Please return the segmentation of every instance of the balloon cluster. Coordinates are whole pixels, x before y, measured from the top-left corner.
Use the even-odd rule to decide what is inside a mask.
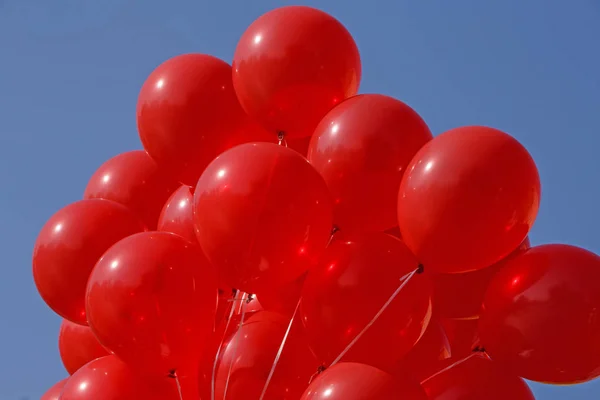
[[[527,237],[541,203],[539,175],[532,157],[518,141],[502,131],[482,126],[459,127],[433,137],[426,123],[409,105],[381,94],[357,94],[362,75],[358,48],[346,28],[330,15],[309,7],[289,6],[263,14],[244,32],[235,51],[232,65],[205,54],[184,54],[165,61],[152,72],[140,91],[137,108],[138,131],[145,151],[128,151],[105,162],[91,178],[81,199],[55,213],[41,230],[33,252],[33,273],[41,298],[64,319],[59,336],[60,355],[70,377],[50,389],[42,399],[83,400],[126,399],[199,400],[310,400],[399,399],[428,400],[495,399],[527,400],[534,398],[523,378],[550,384],[575,384],[600,376],[600,257],[581,248],[557,243],[531,247]]]

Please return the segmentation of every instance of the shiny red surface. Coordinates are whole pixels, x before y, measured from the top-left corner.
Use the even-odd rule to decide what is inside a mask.
[[[491,356],[506,369],[510,369],[527,379],[548,383],[565,384],[585,382],[600,376],[600,256],[572,245],[551,244],[534,247],[514,258],[493,280],[486,294],[483,313],[480,320],[479,330],[482,344]]]
[[[115,201],[126,206],[137,215],[149,230],[156,229],[158,217],[165,202],[179,185],[177,181],[158,168],[157,164],[151,159],[145,151],[137,150],[120,154],[106,161],[91,177],[84,192],[84,199],[99,198]]]
[[[100,344],[89,327],[73,323],[67,320],[63,320],[59,332],[58,345],[61,359],[65,368],[70,375],[74,374],[82,366],[95,359],[109,354],[107,350]]]
[[[425,380],[444,367],[446,360],[450,359],[451,355],[451,347],[445,332],[442,326],[436,319],[432,319],[428,325],[423,335],[416,344],[398,363],[392,370],[396,376],[411,376],[417,383]]]
[[[329,365],[373,318],[400,285],[400,278],[418,268],[418,262],[403,243],[396,238],[382,233],[376,233],[354,242],[348,242],[336,239],[331,243],[315,268],[311,269],[304,286],[300,314],[312,349],[325,366]],[[429,279],[423,274],[416,274],[399,293],[385,311],[346,354],[341,361],[365,363],[383,369],[393,367],[403,355],[407,354],[424,332],[431,315],[431,289]]]
[[[198,248],[177,235],[163,232],[144,232],[120,241],[107,252],[97,264],[90,277],[87,293],[87,309],[90,326],[101,343],[137,370],[164,376],[174,369],[180,374],[193,375],[190,371],[195,370],[205,342],[214,329],[217,300],[216,274]]]
[[[397,226],[397,201],[401,180],[408,164],[420,148],[432,139],[432,134],[424,121],[414,110],[404,103],[391,97],[377,94],[365,94],[349,98],[332,109],[319,123],[312,138],[308,154],[308,159],[324,178],[334,199],[334,224],[343,231],[374,232],[384,231]]]
[[[183,237],[192,243],[197,243],[194,227],[193,216],[193,195],[192,188],[183,184],[176,190],[173,193],[165,203],[158,220],[158,230],[177,234]]]
[[[49,389],[41,396],[40,400],[60,400],[60,395],[63,388],[67,381],[67,379],[65,379],[58,382]]]
[[[490,282],[497,273],[502,270],[509,260],[519,254],[523,251],[531,247],[527,237],[517,249],[512,252],[508,257],[489,267],[474,271],[454,274],[438,273],[431,274],[433,285],[433,307],[436,314],[442,317],[454,319],[474,319],[480,316],[484,296]]]
[[[273,134],[283,130],[288,138],[310,136],[318,123],[335,104],[357,93],[361,76],[360,56],[353,38],[343,25],[333,17],[319,10],[304,6],[287,6],[270,11],[260,17],[249,26],[238,42],[233,59],[233,81],[236,93],[244,109],[263,124]]]
[[[538,172],[534,162],[527,150],[514,138],[496,129],[477,126],[471,126],[453,129],[438,136],[424,146],[413,159],[403,177],[398,198],[398,221],[403,240],[416,255],[426,268],[440,272],[466,272],[487,267],[507,256],[525,239],[537,215],[540,199],[540,184]]]
[[[481,355],[477,355],[433,377],[422,383],[429,400],[535,400],[531,390],[523,380]]]
[[[197,238],[206,255],[230,286],[251,293],[260,294],[291,282],[296,279],[312,265],[325,248],[330,238],[332,226],[332,207],[329,193],[323,179],[307,160],[293,150],[270,143],[254,143],[239,146],[224,153],[211,163],[198,182],[194,195],[194,215]]]
[[[301,400],[388,400],[396,399],[417,400],[427,400],[427,397],[420,386],[416,383],[399,377],[394,377],[381,370],[365,364],[351,363],[339,363],[323,372],[310,386],[302,396]]]
[[[69,320],[87,326],[85,307],[85,292],[88,279],[93,267],[105,251],[119,240],[137,232],[143,231],[143,227],[136,217],[125,207],[112,201],[95,199],[78,201],[67,206],[55,213],[45,224],[37,237],[33,253],[33,274],[36,286],[42,298],[57,314]]]
[[[216,399],[258,399],[261,393],[289,323],[289,319],[272,312],[263,311],[250,316],[238,331],[230,337],[221,350],[221,355],[216,375]],[[297,400],[308,385],[311,375],[315,373],[319,364],[310,351],[300,328],[299,321],[295,321],[287,340],[264,400]],[[226,397],[223,397],[228,374],[230,377]]]
[[[167,170],[184,184],[195,185],[205,167],[217,156],[224,151],[241,143],[264,139],[265,132],[248,118],[242,109],[233,89],[230,65],[220,59],[204,54],[186,54],[174,57],[161,64],[152,72],[143,85],[138,98],[137,109],[137,122],[140,138],[148,154],[163,168]]]
[[[277,288],[274,290],[263,293],[260,298],[260,302],[264,308],[268,311],[278,312],[286,316],[291,316],[295,310],[301,295],[305,280],[307,275],[305,274],[292,282]]]
[[[472,354],[475,347],[479,345],[478,325],[480,320],[476,319],[466,320],[460,320],[444,318],[439,318],[443,326],[450,344],[451,352],[451,357],[448,361],[447,365],[450,365],[456,361],[460,360]]]

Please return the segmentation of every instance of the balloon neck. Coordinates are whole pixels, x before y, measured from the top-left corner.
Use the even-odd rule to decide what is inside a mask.
[[[419,264],[416,270],[417,275],[418,274],[422,274],[424,271],[424,265],[420,263]]]

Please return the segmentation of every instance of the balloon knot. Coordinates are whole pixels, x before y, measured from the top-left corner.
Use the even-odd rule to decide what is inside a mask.
[[[474,347],[472,351],[475,352],[481,353],[485,353],[486,351],[484,347],[480,346],[475,346],[477,347]]]
[[[310,377],[309,384],[312,383],[313,380],[326,370],[327,367],[323,366],[325,365],[320,365],[317,369],[317,371]]]
[[[424,265],[420,263],[419,263],[418,267],[416,271],[417,274],[420,274],[424,272]]]
[[[333,235],[341,230],[340,229],[338,226],[334,225],[333,226],[331,231],[331,235]]]
[[[249,294],[246,300],[246,302],[247,304],[251,302],[254,298],[254,294]]]
[[[279,131],[277,132],[277,136],[280,146],[283,143],[285,135],[285,132],[283,131]]]
[[[168,375],[166,375],[170,378],[175,379],[177,378],[176,374],[176,370],[174,369],[172,370],[170,370]]]

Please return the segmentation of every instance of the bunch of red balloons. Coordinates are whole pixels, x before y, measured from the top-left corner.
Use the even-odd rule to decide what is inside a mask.
[[[41,297],[64,320],[59,335],[60,355],[70,377],[51,388],[42,399],[83,400],[157,399],[172,400],[299,400],[408,399],[419,400],[534,399],[523,378],[550,384],[576,384],[600,376],[600,256],[580,248],[562,244],[530,245],[528,237],[540,205],[540,180],[533,158],[517,140],[500,130],[481,126],[459,127],[433,137],[423,118],[407,104],[382,94],[357,94],[362,75],[358,48],[346,28],[330,15],[310,7],[292,6],[269,11],[250,25],[237,44],[232,65],[207,54],[187,54],[171,58],[156,68],[145,82],[138,97],[137,124],[144,151],[128,151],[105,162],[91,178],[81,199],[55,213],[40,231],[33,253],[33,274]]]

